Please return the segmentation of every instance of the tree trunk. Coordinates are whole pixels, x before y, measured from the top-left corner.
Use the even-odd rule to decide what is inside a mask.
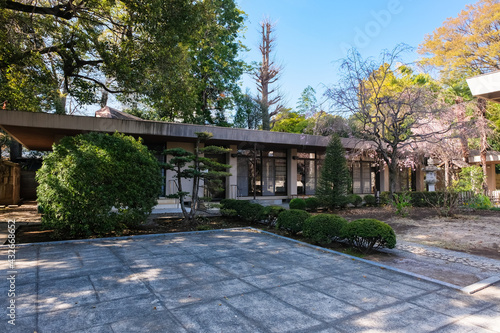
[[[462,155],[462,159],[465,163],[469,163],[469,157],[470,153],[468,145],[468,140],[466,132],[462,129],[459,134],[461,146]],[[457,120],[461,126],[464,126],[465,122],[465,110],[462,104],[463,102],[463,98],[458,96],[455,100],[456,105],[455,107],[457,118]]]
[[[450,185],[450,161],[446,160],[444,161],[445,171],[445,186],[447,189]]]
[[[484,176],[484,180],[482,185],[484,194],[488,194],[487,175],[486,155],[488,146],[487,141],[487,134],[486,111],[486,100],[482,98],[479,98],[478,101],[479,115],[480,119],[479,123],[480,133],[480,158]]]

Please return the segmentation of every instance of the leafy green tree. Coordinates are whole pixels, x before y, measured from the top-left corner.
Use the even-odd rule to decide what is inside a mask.
[[[305,115],[295,112],[289,111],[289,109],[282,109],[279,119],[275,121],[271,131],[279,132],[298,133],[303,133],[307,126],[308,126],[308,122]]]
[[[234,118],[234,122],[233,126],[239,128],[258,129],[262,122],[262,117],[260,105],[255,100],[251,95],[249,89],[247,89],[246,93],[240,96],[236,100],[236,110]]]
[[[165,151],[166,154],[172,156],[168,163],[165,166],[167,170],[172,170],[175,174],[177,181],[178,191],[174,194],[169,195],[170,198],[175,198],[179,199],[182,212],[186,223],[194,222],[202,200],[207,198],[199,197],[199,191],[202,183],[209,188],[213,190],[221,190],[222,178],[231,175],[227,171],[231,165],[222,164],[209,158],[204,156],[204,154],[223,154],[229,152],[229,149],[216,146],[206,146],[202,148],[201,144],[212,138],[213,134],[208,132],[198,132],[194,152],[189,152],[182,148],[172,148]],[[192,187],[190,191],[186,191],[183,187],[183,179],[192,179]],[[190,202],[189,207],[186,207],[185,201],[190,196]]]
[[[99,133],[89,133],[70,137],[66,137],[53,147],[53,152],[44,158],[43,164],[35,176],[39,184],[37,190],[38,202],[43,211],[42,224],[45,228],[54,229],[57,236],[72,237],[87,237],[91,235],[103,235],[115,231],[119,231],[128,225],[133,225],[144,221],[156,204],[161,187],[161,175],[158,161],[139,140],[117,133],[111,135]]]
[[[9,109],[67,112],[67,100],[83,105],[105,101],[107,94],[113,94],[133,110],[145,110],[146,117],[174,121],[223,124],[225,120],[224,112],[232,106],[234,96],[239,95],[239,88],[236,84],[244,69],[244,63],[238,59],[238,54],[243,48],[239,40],[239,32],[243,26],[244,14],[236,6],[233,0],[203,0],[199,1],[179,0],[147,0],[143,1],[123,0],[91,0],[85,1],[67,0],[35,2],[1,0],[0,5],[0,22],[4,28],[0,33],[0,96],[7,101]]]
[[[347,202],[347,195],[350,191],[351,187],[351,180],[350,173],[345,155],[345,150],[338,135],[333,135],[327,147],[325,159],[322,167],[317,189],[316,190],[316,197],[322,201],[326,206],[332,209],[338,207],[343,207]]]
[[[301,114],[311,113],[315,113],[316,110],[318,106],[317,107],[316,91],[311,86],[307,86],[303,91],[297,103],[296,111]]]

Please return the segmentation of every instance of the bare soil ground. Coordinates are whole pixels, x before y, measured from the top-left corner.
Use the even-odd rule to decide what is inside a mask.
[[[434,210],[426,208],[414,208],[408,217],[404,218],[395,215],[393,211],[387,208],[366,208],[347,209],[336,212],[350,221],[360,218],[375,218],[385,222],[393,227],[399,240],[414,242],[479,255],[496,259],[500,259],[500,211],[493,211],[481,210],[470,212],[462,212],[452,218],[439,218]],[[252,224],[242,221],[219,218],[209,218],[197,225],[186,225],[178,218],[162,215],[152,215],[146,224],[137,228],[125,231],[122,235],[130,235],[190,231],[204,229],[214,229],[251,226],[270,230],[260,224]],[[51,241],[52,230],[42,230],[40,223],[41,217],[36,210],[36,203],[26,203],[18,208],[0,210],[0,224],[14,219],[18,222],[35,222],[28,225],[21,225],[16,235],[16,242],[21,243]],[[116,236],[115,233],[108,236]]]
[[[393,227],[398,239],[463,252],[488,257],[495,259],[500,259],[500,211],[483,210],[471,211],[461,211],[453,217],[439,217],[434,210],[427,208],[414,208],[408,217],[404,218],[397,215],[387,208],[362,208],[349,210],[341,214],[349,220],[366,217],[375,218],[385,222]]]

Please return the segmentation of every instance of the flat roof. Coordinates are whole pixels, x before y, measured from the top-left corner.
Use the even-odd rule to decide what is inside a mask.
[[[214,134],[210,143],[222,145],[237,144],[239,148],[250,147],[255,143],[264,146],[269,145],[276,148],[295,148],[302,150],[324,148],[328,145],[330,137],[310,135],[233,128],[154,121],[104,118],[84,116],[51,114],[47,113],[38,113],[10,110],[0,110],[0,127],[28,149],[44,151],[51,150],[53,143],[57,142],[62,138],[88,132],[102,132],[109,133],[118,132],[144,139],[145,143],[157,143],[169,141],[195,142],[196,132],[208,131]],[[361,140],[341,138],[342,142],[346,149],[354,149],[369,146]]]
[[[500,71],[493,72],[468,78],[466,80],[469,87],[473,96],[480,97],[499,103],[500,103]]]

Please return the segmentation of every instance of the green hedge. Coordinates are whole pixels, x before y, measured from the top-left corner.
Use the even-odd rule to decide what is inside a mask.
[[[289,209],[291,210],[286,210],[280,213],[277,220],[276,224],[276,228],[288,231],[293,234],[297,234],[298,232],[302,231],[305,220],[310,217],[309,213],[303,210],[295,209]]]
[[[396,236],[392,228],[387,224],[375,219],[366,218],[364,219],[359,219],[346,224],[342,229],[341,233],[343,238],[347,240],[351,245],[366,253],[370,251],[374,247],[381,247],[394,248],[396,244]]]
[[[310,197],[306,199],[305,198],[306,208],[310,210],[315,211],[320,207],[321,203],[321,201],[316,197]]]
[[[364,199],[366,206],[370,206],[372,207],[377,205],[376,201],[376,197],[372,195],[366,195],[365,194]]]
[[[306,208],[306,203],[304,199],[299,198],[295,198],[290,201],[289,206],[290,209],[296,209],[305,210]]]
[[[272,205],[270,206],[265,206],[261,212],[261,216],[260,216],[259,220],[263,221],[267,224],[271,226],[274,226],[280,213],[286,210],[286,209],[280,206],[276,206]]]
[[[363,200],[360,195],[354,194],[350,194],[348,198],[349,203],[350,203],[356,207],[362,206],[361,205],[363,201]]]
[[[313,216],[309,217],[303,224],[303,232],[304,236],[309,238],[316,243],[330,243],[333,239],[337,239],[341,237],[341,231],[343,227],[347,224],[347,220],[339,216],[332,214],[320,214]]]

